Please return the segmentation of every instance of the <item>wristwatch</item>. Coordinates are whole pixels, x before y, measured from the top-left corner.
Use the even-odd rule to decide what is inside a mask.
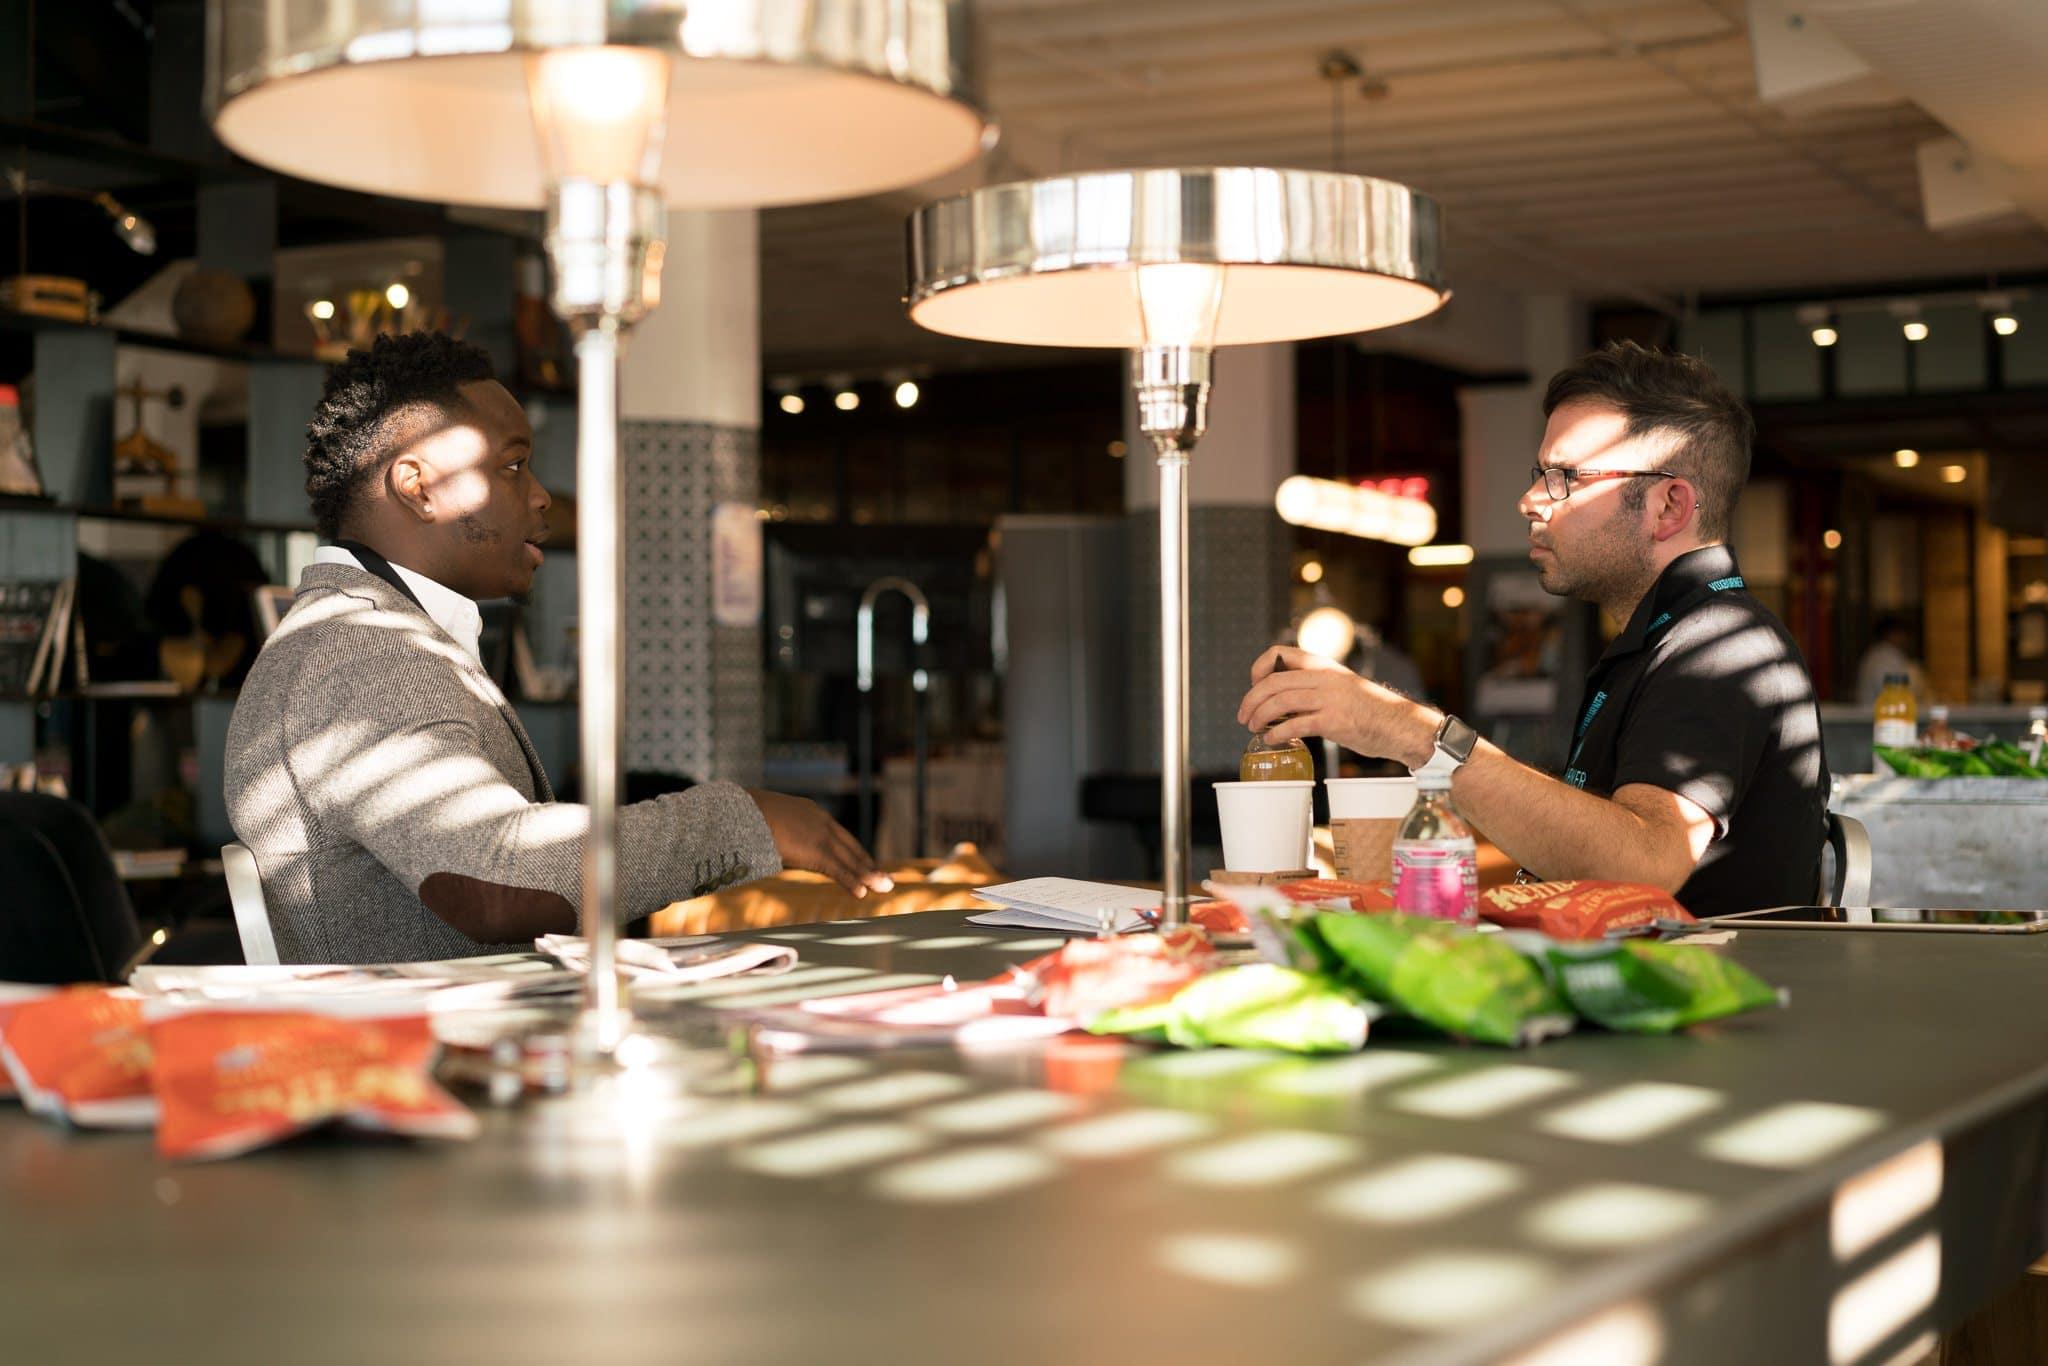
[[[1434,736],[1434,746],[1436,751],[1448,757],[1453,771],[1470,759],[1479,737],[1474,729],[1457,717],[1446,713]]]

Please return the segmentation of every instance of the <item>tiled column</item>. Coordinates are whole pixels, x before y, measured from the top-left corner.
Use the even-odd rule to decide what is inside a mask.
[[[1290,534],[1273,508],[1279,482],[1296,471],[1296,410],[1293,347],[1280,345],[1223,349],[1216,356],[1207,434],[1190,457],[1190,764],[1192,772],[1234,771],[1248,736],[1234,718],[1255,656],[1286,632]],[[1126,764],[1133,772],[1158,771],[1160,760],[1158,473],[1149,441],[1138,431],[1130,395],[1126,394],[1126,489],[1130,641]]]
[[[759,311],[757,225],[753,212],[672,213],[660,305],[632,334],[622,367],[621,424],[625,510],[625,766],[752,784],[760,782],[762,746],[759,526],[752,515],[759,493]]]

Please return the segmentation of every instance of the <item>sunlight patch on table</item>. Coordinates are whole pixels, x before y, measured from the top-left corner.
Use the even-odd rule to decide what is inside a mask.
[[[1712,1089],[1672,1083],[1642,1082],[1623,1085],[1613,1090],[1554,1109],[1535,1120],[1538,1127],[1553,1134],[1588,1142],[1627,1144],[1649,1140],[1722,1107],[1726,1096]]]
[[[1488,1316],[1518,1310],[1550,1289],[1556,1275],[1547,1263],[1532,1257],[1507,1252],[1469,1251],[1427,1254],[1388,1271],[1369,1274],[1353,1283],[1345,1300],[1355,1314],[1394,1326],[1425,1332],[1464,1327]]]
[[[732,1157],[735,1166],[767,1175],[792,1178],[815,1178],[829,1176],[912,1154],[931,1145],[930,1136],[910,1126],[901,1124],[873,1123],[838,1126],[815,1133],[754,1146]]]
[[[873,1193],[884,1198],[915,1203],[957,1203],[1009,1194],[1047,1181],[1060,1171],[1059,1163],[1023,1147],[989,1146],[955,1150],[901,1164],[881,1172],[870,1185]]]
[[[1436,1118],[1465,1119],[1488,1119],[1576,1085],[1578,1080],[1573,1074],[1553,1069],[1516,1064],[1495,1064],[1440,1081],[1423,1084],[1394,1098],[1393,1105],[1400,1110]]]
[[[1412,1225],[1453,1217],[1521,1189],[1525,1179],[1520,1170],[1507,1164],[1455,1154],[1433,1153],[1416,1156],[1329,1188],[1316,1200],[1318,1210],[1350,1221],[1383,1226]]]
[[[1363,1148],[1355,1141],[1334,1135],[1309,1131],[1271,1130],[1219,1142],[1169,1158],[1165,1169],[1171,1177],[1195,1185],[1216,1188],[1252,1188],[1273,1187],[1322,1174],[1359,1159]]]
[[[1547,1201],[1529,1213],[1521,1225],[1528,1237],[1557,1247],[1578,1250],[1617,1249],[1671,1238],[1705,1221],[1712,1212],[1711,1202],[1702,1195],[1645,1185],[1615,1182],[1589,1185]]]
[[[1296,1246],[1277,1238],[1231,1233],[1187,1233],[1166,1237],[1159,1242],[1155,1258],[1161,1267],[1185,1277],[1213,1285],[1271,1290],[1294,1277],[1302,1257]]]
[[[1075,1159],[1108,1159],[1134,1156],[1205,1139],[1215,1128],[1215,1120],[1192,1112],[1167,1110],[1131,1109],[1069,1124],[1040,1134],[1036,1142],[1057,1154]]]
[[[1880,1130],[1887,1121],[1884,1113],[1870,1108],[1823,1102],[1802,1101],[1779,1105],[1708,1136],[1699,1146],[1706,1155],[1732,1163],[1787,1170],[1808,1166]]]

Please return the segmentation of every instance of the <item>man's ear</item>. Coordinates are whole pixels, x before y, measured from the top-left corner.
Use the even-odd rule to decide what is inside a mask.
[[[391,461],[386,474],[386,487],[393,501],[423,522],[433,522],[437,515],[424,464],[416,456],[401,453]]]
[[[1691,482],[1673,477],[1662,481],[1652,504],[1656,514],[1652,535],[1657,542],[1664,542],[1697,526],[1698,494]]]

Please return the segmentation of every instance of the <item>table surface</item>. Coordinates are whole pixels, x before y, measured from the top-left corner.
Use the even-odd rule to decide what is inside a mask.
[[[1884,1360],[1934,1324],[1959,1317],[2041,1250],[2041,1161],[2048,1132],[2048,937],[1746,930],[1728,951],[1791,993],[1791,1007],[1661,1039],[1584,1032],[1525,1052],[1475,1048],[1384,1028],[1361,1054],[1329,1059],[1147,1049],[1084,1039],[966,1056],[926,1049],[781,1059],[757,1096],[599,1107],[564,1098],[481,1112],[483,1136],[466,1145],[318,1138],[216,1164],[167,1164],[142,1134],[69,1133],[11,1110],[0,1112],[0,1277],[9,1360],[102,1362],[124,1352],[176,1361],[707,1360],[1488,1361],[1571,1333],[1552,1360]],[[797,945],[803,964],[788,978],[711,984],[698,1000],[736,1004],[998,971],[1053,942],[936,914],[743,934]]]

